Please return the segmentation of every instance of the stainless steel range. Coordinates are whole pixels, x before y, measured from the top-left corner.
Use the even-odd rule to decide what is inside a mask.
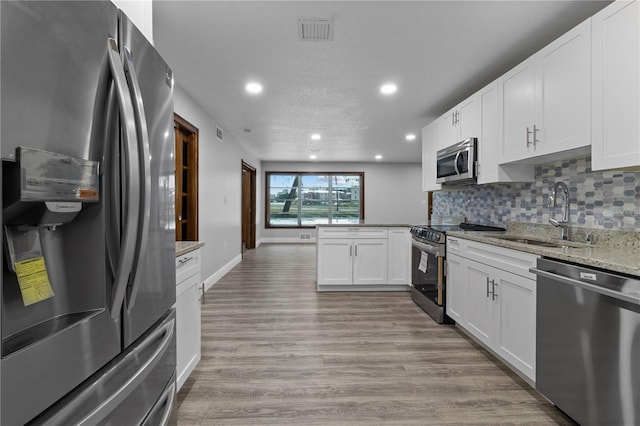
[[[454,322],[445,314],[446,286],[446,232],[467,230],[472,231],[490,231],[494,232],[505,231],[504,228],[474,224],[462,223],[458,225],[441,225],[415,226],[411,228],[412,238],[412,283],[411,287],[412,300],[438,323],[450,323]]]

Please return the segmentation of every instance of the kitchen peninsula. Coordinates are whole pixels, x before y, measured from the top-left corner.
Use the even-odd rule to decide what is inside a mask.
[[[372,224],[361,223],[351,224],[317,225],[317,291],[408,291],[411,278],[411,247],[410,224]]]

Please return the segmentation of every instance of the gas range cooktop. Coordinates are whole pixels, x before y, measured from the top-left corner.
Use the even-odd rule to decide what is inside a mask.
[[[414,239],[420,240],[422,241],[443,244],[445,244],[446,232],[467,230],[470,231],[487,231],[498,232],[505,231],[505,228],[492,226],[468,223],[461,223],[457,225],[423,225],[413,226],[411,230]]]

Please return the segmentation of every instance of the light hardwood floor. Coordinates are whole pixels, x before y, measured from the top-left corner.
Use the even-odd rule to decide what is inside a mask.
[[[245,253],[245,259],[207,292],[202,311],[202,359],[178,395],[178,425],[348,425],[537,424],[573,424],[522,380],[451,326],[435,324],[411,299],[409,293],[317,293],[315,289],[315,245],[266,244]]]

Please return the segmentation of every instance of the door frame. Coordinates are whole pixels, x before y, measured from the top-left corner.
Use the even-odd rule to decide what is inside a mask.
[[[176,172],[176,197],[175,201],[176,211],[176,241],[190,240],[197,241],[199,238],[199,185],[198,181],[199,173],[199,129],[178,114],[174,112],[175,150]],[[183,188],[181,188],[183,176],[181,167],[183,153],[178,146],[178,135],[180,131],[189,134],[190,155],[189,162],[189,176],[187,196],[188,198],[188,216],[185,218],[178,217],[178,212],[181,211],[182,193]],[[187,221],[186,235],[182,234],[182,218]]]
[[[242,179],[241,191],[242,203],[242,210],[241,214],[242,220],[241,233],[241,247],[248,249],[252,249],[256,247],[256,168],[243,160],[241,161]],[[249,187],[248,191],[245,190],[245,176],[248,177],[249,181],[248,185]],[[247,204],[249,207],[249,211],[246,211]]]

